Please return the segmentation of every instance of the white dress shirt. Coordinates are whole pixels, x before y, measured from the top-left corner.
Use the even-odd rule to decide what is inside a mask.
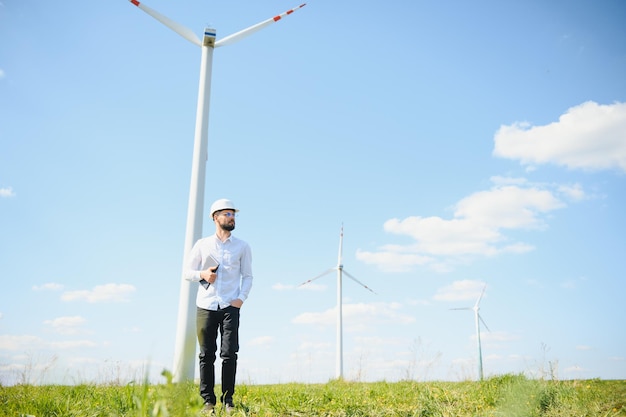
[[[197,241],[185,261],[185,266],[183,270],[183,278],[192,282],[197,282],[201,281],[200,272],[205,270],[204,265],[210,253],[219,263],[216,281],[206,289],[202,286],[198,286],[196,305],[201,308],[209,310],[228,307],[234,299],[246,300],[252,287],[252,259],[250,246],[246,242],[231,235],[223,243],[215,234]]]

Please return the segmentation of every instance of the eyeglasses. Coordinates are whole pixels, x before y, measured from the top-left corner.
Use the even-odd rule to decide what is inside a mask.
[[[221,212],[217,214],[219,215],[223,215],[229,218],[233,218],[237,216],[237,214],[236,213],[228,212]]]

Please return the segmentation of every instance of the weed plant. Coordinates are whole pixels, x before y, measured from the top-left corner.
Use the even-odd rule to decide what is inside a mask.
[[[479,382],[417,382],[413,381],[364,383],[335,380],[322,384],[239,385],[235,398],[236,409],[230,416],[296,417],[305,416],[346,417],[368,416],[379,417],[539,417],[592,416],[605,417],[626,416],[626,381],[587,380],[561,381],[529,379],[522,375],[502,375]],[[170,417],[200,416],[203,405],[194,382],[175,384],[169,382],[164,384],[94,385],[87,384],[74,386],[51,385],[41,386],[30,385],[0,386],[0,416],[21,417],[61,417],[70,416],[101,417]],[[213,414],[218,417],[226,414],[218,406]]]

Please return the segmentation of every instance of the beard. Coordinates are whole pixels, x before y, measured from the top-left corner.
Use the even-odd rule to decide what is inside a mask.
[[[235,228],[235,224],[233,223],[229,223],[223,222],[225,223],[220,223],[219,225],[222,230],[229,231],[229,232],[234,230]]]

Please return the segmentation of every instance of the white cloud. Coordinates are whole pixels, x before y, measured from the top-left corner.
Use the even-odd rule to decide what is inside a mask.
[[[342,315],[344,327],[347,331],[364,331],[367,329],[387,323],[396,323],[408,324],[415,321],[415,317],[400,313],[402,309],[399,303],[359,303],[355,304],[343,304],[342,309]],[[310,324],[326,326],[335,326],[337,322],[337,307],[321,312],[311,312],[303,313],[295,317],[292,321],[295,324]]]
[[[0,68],[0,79],[1,79],[5,78],[6,74],[4,70]],[[1,6],[1,2],[0,4]]]
[[[273,343],[275,339],[271,336],[262,336],[253,339],[250,341],[250,345],[253,346],[267,346]]]
[[[67,335],[72,334],[76,334],[80,332],[80,327],[86,323],[86,319],[80,316],[68,316],[64,317],[60,317],[52,320],[48,320],[44,321],[44,324],[51,327],[56,333]]]
[[[294,288],[294,286],[289,284],[288,284],[277,283],[272,286],[272,289],[279,291],[289,290]]]
[[[587,196],[580,184],[574,184],[572,185],[562,185],[557,188],[559,192],[564,195],[568,198],[573,201],[579,201],[584,200]]]
[[[317,342],[304,341],[299,345],[297,349],[298,351],[307,350],[311,350],[315,351],[324,350],[329,348],[333,346],[331,343],[327,342],[323,342],[315,341]]]
[[[55,291],[63,289],[63,285],[56,283],[45,283],[47,284],[39,285],[35,285],[31,288],[35,291],[43,291],[47,290],[51,291]]]
[[[560,284],[560,285],[562,288],[571,290],[577,288],[577,283],[574,281],[565,281]]]
[[[480,226],[487,228],[487,233],[491,233],[495,229],[525,229],[542,227],[543,223],[539,215],[565,206],[549,191],[536,188],[523,188],[516,186],[503,186],[495,187],[490,190],[475,193],[461,200],[456,206],[455,217],[468,220],[473,226],[473,230]]]
[[[324,312],[320,313],[316,312],[308,312],[302,313],[292,319],[292,323],[297,324],[309,324],[330,325],[336,322],[337,314],[335,309],[329,309]]]
[[[130,294],[135,291],[135,287],[128,284],[118,284],[111,283],[103,285],[97,286],[90,290],[86,290],[70,291],[63,293],[61,299],[64,301],[71,301],[80,300],[92,303],[105,302],[128,302]]]
[[[402,272],[409,271],[414,265],[425,265],[433,262],[433,258],[415,253],[409,253],[414,250],[409,247],[404,247],[397,245],[386,245],[381,247],[379,251],[376,252],[357,250],[356,255],[357,259],[366,263],[377,265],[382,269],[388,272]]]
[[[0,335],[0,350],[11,351],[26,352],[34,348],[54,350],[93,347],[98,346],[95,342],[87,340],[47,341],[37,336],[29,335]]]
[[[15,194],[12,188],[13,187],[3,187],[5,188],[0,188],[0,198],[2,197],[7,198],[16,196],[15,195]],[[0,78],[2,78],[1,75],[0,73]]]
[[[43,344],[43,340],[37,336],[25,335],[12,335],[4,334],[0,336],[0,350],[17,351],[24,351],[35,346],[40,346]]]
[[[301,286],[295,287],[299,290],[316,291],[321,291],[326,290],[327,286],[328,285],[315,283],[307,282],[307,283]]]
[[[365,263],[377,265],[380,269],[391,272],[408,271],[414,266],[426,266],[440,272],[450,271],[455,263],[468,261],[477,256],[493,256],[504,253],[524,253],[533,250],[532,246],[523,242],[513,241],[504,234],[508,230],[539,230],[547,228],[544,220],[545,214],[566,206],[548,186],[527,184],[523,180],[517,179],[509,181],[501,177],[493,177],[496,184],[489,190],[477,192],[460,200],[454,207],[453,218],[411,216],[401,220],[396,218],[384,222],[384,231],[399,235],[408,235],[414,239],[415,243],[404,245],[383,245],[376,251],[357,250],[356,257]],[[570,195],[580,196],[582,189],[569,187],[565,190]],[[510,185],[513,183],[525,185]]]
[[[469,300],[476,301],[484,289],[485,283],[481,281],[471,280],[461,280],[459,281],[455,281],[449,285],[439,289],[433,297],[433,299],[440,301],[458,301]]]
[[[67,349],[86,348],[92,348],[98,346],[95,342],[88,340],[68,340],[70,341],[50,342],[48,343],[48,347],[52,349],[56,349],[63,350]]]
[[[576,279],[565,281],[560,284],[561,287],[565,289],[572,290],[579,288],[580,284],[585,282],[586,281],[587,281],[586,277],[583,276]]]
[[[521,339],[520,335],[504,332],[493,332],[489,331],[487,332],[481,332],[481,340],[487,343],[503,342],[507,342],[516,341]],[[473,337],[475,338],[475,334]]]
[[[574,169],[595,170],[618,169],[626,172],[626,103],[617,103],[610,105],[601,105],[590,101],[571,108],[564,114],[560,116],[558,121],[544,126],[532,126],[528,123],[517,123],[507,126],[501,126],[494,136],[495,145],[493,155],[500,157],[519,160],[523,165],[542,164],[554,164]]]

